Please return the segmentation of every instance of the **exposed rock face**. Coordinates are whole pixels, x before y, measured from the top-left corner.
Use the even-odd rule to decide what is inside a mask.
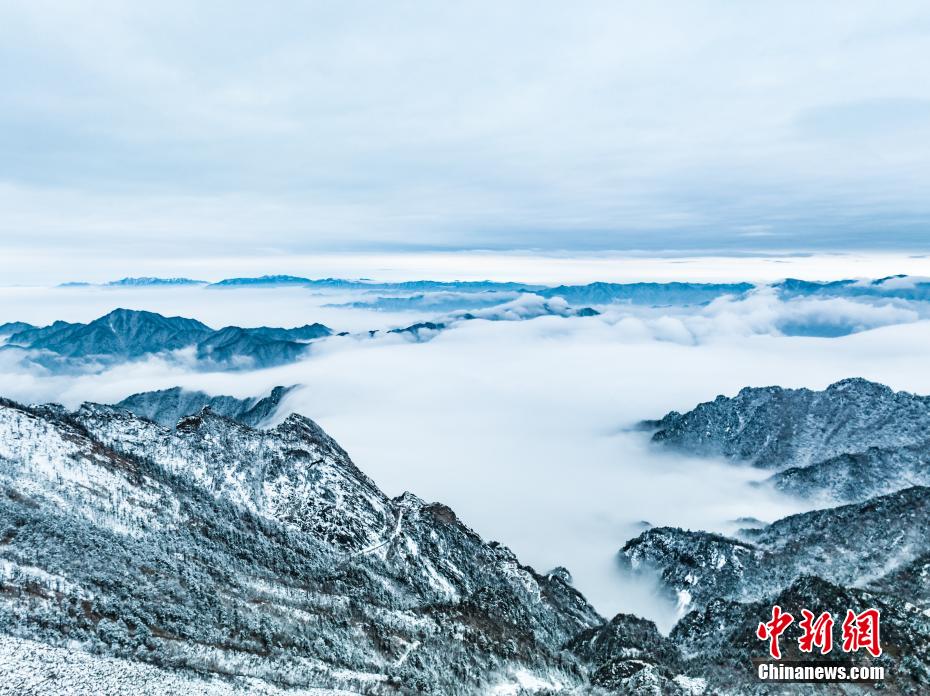
[[[656,429],[653,441],[698,455],[720,456],[747,461],[759,467],[781,470],[770,481],[780,490],[808,497],[824,497],[841,501],[857,501],[910,486],[930,483],[928,466],[930,443],[930,398],[899,391],[862,379],[845,379],[820,392],[776,387],[745,388],[734,398],[720,396],[684,414],[671,412],[659,421],[646,421],[642,425]]]
[[[274,415],[281,401],[294,387],[279,386],[274,388],[268,396],[243,399],[227,396],[212,396],[200,391],[189,391],[178,387],[162,390],[133,394],[114,405],[166,427],[173,427],[184,416],[198,413],[204,408],[209,408],[211,412],[252,427],[259,427]]]
[[[231,327],[215,330],[196,320],[180,317],[166,317],[153,312],[118,309],[88,324],[58,322],[46,327],[28,327],[9,334],[4,348],[25,351],[25,359],[59,370],[93,368],[157,354],[167,354],[189,348],[201,364],[212,369],[225,369],[265,367],[290,362],[306,354],[309,341],[331,335],[331,330],[321,324],[312,324],[290,329],[267,327],[249,328]]]

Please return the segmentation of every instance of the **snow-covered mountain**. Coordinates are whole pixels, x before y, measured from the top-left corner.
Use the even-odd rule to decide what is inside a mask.
[[[205,680],[248,691],[255,682],[279,689],[287,687],[345,689],[357,693],[478,693],[530,683],[558,688],[586,683],[582,664],[560,648],[578,632],[603,622],[560,572],[542,575],[522,565],[508,549],[482,540],[443,505],[426,503],[410,494],[389,500],[314,422],[294,414],[272,430],[258,431],[205,410],[168,429],[117,408],[88,404],[71,414],[56,406],[29,408],[5,401],[0,407],[0,456],[4,496],[0,496],[2,585],[0,619],[6,654],[21,654],[22,641],[36,641],[55,650],[42,652],[47,667],[68,674],[75,650],[85,656],[75,662],[116,659],[144,663],[153,667],[147,693],[157,692],[160,669],[195,686]],[[26,683],[32,662],[3,665],[6,683]],[[90,671],[84,684],[105,690]],[[110,670],[108,679],[119,685],[121,677]]]
[[[731,538],[671,528],[651,528],[625,545],[619,556],[627,570],[657,572],[665,591],[680,602],[683,616],[668,637],[643,618],[621,614],[606,622],[572,586],[570,573],[562,567],[542,574],[522,564],[508,548],[481,539],[445,505],[425,502],[410,493],[388,499],[316,423],[296,413],[265,431],[201,407],[210,403],[247,422],[262,402],[261,413],[272,412],[282,393],[247,401],[169,389],[135,395],[119,406],[86,404],[72,413],[57,405],[25,406],[0,400],[0,682],[21,693],[41,692],[42,685],[105,693],[302,694],[729,694],[774,693],[756,681],[749,658],[765,653],[754,631],[776,600],[786,609],[814,608],[839,613],[868,606],[881,608],[884,655],[873,661],[888,667],[888,693],[920,694],[930,682],[930,489],[915,486],[858,504],[803,513]],[[792,686],[789,693],[817,693],[812,687]],[[849,686],[843,693],[866,693],[870,686]],[[794,626],[783,643],[792,652]],[[171,426],[171,416],[195,407]]]
[[[277,386],[266,396],[240,399],[230,396],[211,396],[203,392],[186,390],[179,387],[162,390],[138,393],[129,396],[114,405],[166,427],[173,427],[185,415],[197,413],[204,408],[209,408],[211,412],[252,427],[259,427],[274,415],[281,401],[294,387]]]
[[[641,426],[654,430],[654,442],[696,455],[727,457],[778,471],[769,482],[783,491],[807,497],[857,501],[910,486],[930,484],[930,469],[927,465],[930,449],[930,397],[894,391],[886,386],[858,378],[842,380],[819,392],[806,389],[784,389],[780,387],[743,388],[736,397],[718,396],[714,401],[703,403],[686,413],[671,412],[658,421],[645,421]]]
[[[648,529],[627,543],[619,553],[621,564],[628,568],[658,570],[665,589],[683,610],[706,605],[714,599],[757,601],[776,593],[804,575],[814,575],[843,586],[864,586],[885,577],[891,568],[898,568],[930,553],[930,488],[912,487],[862,503],[807,512],[785,518],[760,529],[744,529],[736,539],[704,532],[665,527]],[[921,604],[920,597],[912,597],[915,604]]]
[[[259,327],[253,328],[228,327],[216,330],[194,319],[179,317],[166,317],[154,312],[123,309],[117,309],[87,324],[58,321],[48,326],[40,327],[19,323],[9,328],[3,350],[16,350],[25,354],[23,359],[57,369],[76,370],[141,358],[148,355],[163,354],[190,349],[200,365],[214,369],[260,368],[292,361],[307,353],[309,341],[331,335],[332,331],[322,324],[316,323],[294,328]]]
[[[699,673],[712,685],[726,679],[740,680],[738,668],[759,652],[755,629],[774,603],[798,617],[801,607],[841,615],[871,607],[880,609],[885,653],[879,661],[904,679],[886,687],[897,693],[925,693],[930,686],[930,492],[926,462],[926,428],[930,415],[930,399],[859,379],[846,379],[820,392],[773,387],[744,389],[734,398],[720,396],[684,414],[672,412],[659,421],[646,421],[656,443],[693,454],[728,457],[779,470],[768,480],[782,491],[825,500],[854,500],[852,504],[818,509],[743,529],[733,537],[672,527],[649,528],[621,547],[617,559],[623,572],[657,578],[662,593],[678,606],[680,618],[668,638],[686,660],[707,659],[707,669]],[[786,632],[786,659],[810,659],[797,649],[798,626]],[[761,684],[748,682],[739,693],[770,693]],[[805,693],[803,686],[794,685],[783,693]]]

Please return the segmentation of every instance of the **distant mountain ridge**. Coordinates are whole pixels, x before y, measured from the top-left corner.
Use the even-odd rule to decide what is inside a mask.
[[[73,281],[61,283],[58,287],[66,288],[71,287],[87,287],[91,286],[108,287],[142,287],[165,286],[185,286],[208,285],[207,281],[199,280],[183,277],[171,277],[167,278],[146,276],[138,277],[125,277],[120,279],[97,284],[81,281]]]
[[[301,286],[325,288],[368,290],[423,291],[461,291],[482,292],[492,290],[530,290],[544,287],[510,282],[480,281],[433,281],[429,280],[386,282],[332,278],[314,279],[289,275],[266,275],[257,277],[240,277],[226,279],[210,284],[210,288],[224,288],[270,286]]]
[[[173,277],[169,278],[151,277],[128,277],[106,283],[107,286],[176,286],[201,285],[206,285],[207,281],[191,279],[184,277]]]
[[[534,292],[548,298],[559,296],[574,304],[607,304],[615,302],[628,302],[633,304],[670,305],[704,304],[726,295],[738,297],[767,285],[747,282],[700,283],[673,281],[657,282],[619,282],[597,281],[584,284],[553,285],[507,281],[444,281],[424,280],[402,281],[377,281],[368,279],[314,278],[283,274],[258,276],[232,277],[213,282],[180,277],[130,277],[102,283],[104,287],[135,287],[199,285],[211,288],[237,288],[283,286],[397,292],[460,292],[469,293],[492,292]],[[817,281],[789,278],[769,284],[784,299],[807,297],[891,298],[923,302],[930,301],[930,278],[902,275],[895,275],[876,279],[846,279],[827,281]],[[59,287],[76,287],[93,285],[87,282],[72,281],[63,283]],[[381,297],[386,306],[403,298]]]
[[[37,361],[52,364],[78,364],[82,361],[110,363],[192,348],[201,366],[225,369],[266,367],[293,361],[306,353],[312,340],[332,335],[332,329],[318,323],[290,329],[268,327],[248,328],[232,327],[216,330],[196,320],[182,317],[166,317],[153,312],[123,309],[117,309],[87,324],[60,322],[44,327],[17,324],[18,330],[8,335],[2,349],[18,349],[37,352]]]
[[[547,288],[537,293],[545,297],[560,297],[573,304],[609,304],[615,302],[627,302],[632,304],[669,305],[705,304],[713,300],[726,295],[741,296],[757,287],[752,283],[710,283],[658,282],[617,283],[595,282],[586,285],[562,286]]]
[[[930,301],[930,278],[914,277],[903,275],[896,275],[872,280],[854,280],[850,279],[831,281],[809,281],[789,278],[772,286],[785,298],[804,296],[894,298],[919,301]]]
[[[87,324],[57,321],[48,326],[38,327],[22,322],[14,322],[0,326],[0,350],[16,350],[23,353],[23,360],[38,364],[54,372],[80,371],[84,369],[98,370],[117,363],[153,355],[172,356],[180,362],[192,360],[199,369],[255,369],[291,363],[308,355],[313,341],[334,335],[330,328],[319,323],[290,328],[264,326],[248,328],[233,326],[214,329],[197,320],[181,317],[166,317],[154,312],[120,308]],[[425,341],[458,322],[479,319],[494,321],[525,320],[543,316],[582,317],[596,316],[599,312],[589,307],[573,308],[560,298],[548,300],[534,294],[523,294],[513,301],[472,312],[453,312],[442,319],[388,329],[386,334],[403,335],[414,341]],[[380,329],[356,334],[370,338],[380,334]]]
[[[894,391],[886,386],[856,377],[831,384],[823,392],[776,387],[744,388],[734,397],[718,396],[714,401],[703,403],[686,413],[671,412],[658,421],[644,421],[643,427],[656,430],[651,439],[658,444],[703,456],[720,456],[745,461],[759,467],[778,470],[769,481],[781,490],[809,497],[831,496],[840,501],[857,501],[910,486],[930,484],[930,397]]]

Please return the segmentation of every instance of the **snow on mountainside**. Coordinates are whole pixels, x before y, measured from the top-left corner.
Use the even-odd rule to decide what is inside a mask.
[[[231,327],[215,330],[196,320],[182,317],[166,317],[153,312],[122,309],[117,309],[87,324],[58,322],[45,327],[29,326],[8,333],[4,350],[17,350],[23,353],[23,359],[54,369],[90,369],[156,354],[167,355],[174,351],[192,348],[199,365],[216,369],[255,368],[277,365],[292,361],[307,353],[309,342],[333,334],[328,327],[317,323],[289,329],[272,327],[243,328]]]
[[[746,460],[760,467],[773,468],[804,466],[846,453],[860,452],[875,446],[903,446],[921,444],[930,438],[930,398],[903,392],[895,392],[886,386],[853,377],[840,381],[819,392],[803,389],[784,389],[780,387],[744,388],[733,398],[719,396],[714,401],[701,404],[686,414],[670,413],[659,421],[650,423],[657,428],[654,441],[700,454],[719,455]]]
[[[645,421],[642,426],[656,430],[652,439],[657,443],[698,455],[727,457],[750,462],[756,466],[780,470],[769,482],[781,490],[808,497],[856,501],[910,486],[930,484],[930,471],[927,466],[930,443],[930,398],[899,391],[862,379],[845,379],[820,392],[804,389],[784,389],[780,387],[744,388],[733,398],[718,396],[714,401],[702,403],[686,414],[671,412],[658,421]]]
[[[622,572],[657,579],[662,593],[678,606],[680,619],[668,639],[681,655],[678,663],[693,670],[695,660],[703,660],[706,668],[697,672],[711,684],[742,683],[737,693],[774,693],[744,675],[749,656],[762,654],[755,631],[775,603],[799,617],[801,608],[830,612],[837,617],[872,606],[881,610],[883,655],[874,661],[894,673],[883,685],[893,693],[920,694],[930,689],[930,488],[913,483],[927,483],[926,429],[930,399],[858,379],[847,379],[819,392],[779,388],[744,389],[734,398],[719,397],[685,414],[672,412],[660,421],[646,422],[657,443],[694,453],[747,460],[761,467],[780,469],[768,481],[785,492],[824,499],[860,501],[789,516],[772,524],[743,529],[734,537],[671,527],[650,528],[621,547],[617,559]],[[786,659],[808,659],[797,648],[798,627],[794,624],[785,636]],[[778,693],[821,693],[813,686],[793,685]],[[855,692],[858,687],[845,687],[844,693]]]
[[[239,399],[229,396],[211,396],[203,392],[186,390],[179,387],[162,390],[133,394],[114,405],[124,409],[166,427],[174,427],[183,416],[196,413],[207,407],[214,413],[252,427],[259,427],[273,416],[283,398],[296,387],[274,387],[268,396]]]
[[[228,693],[489,694],[685,694],[822,693],[803,684],[775,690],[756,681],[750,659],[765,652],[754,632],[776,601],[797,614],[802,607],[844,614],[846,609],[881,608],[884,655],[866,660],[886,666],[888,693],[921,694],[930,686],[930,490],[915,486],[857,504],[803,513],[730,537],[665,527],[649,529],[623,547],[618,558],[627,571],[657,572],[665,592],[679,602],[683,617],[667,637],[644,619],[621,614],[606,623],[573,587],[564,567],[540,575],[496,542],[484,542],[445,505],[424,502],[411,493],[387,498],[315,422],[295,414],[269,430],[260,430],[201,407],[167,427],[120,406],[85,404],[74,413],[55,405],[29,407],[0,400],[0,658],[1,683],[33,690],[40,683],[65,691]],[[211,403],[250,418],[247,403],[170,389],[128,399],[158,418]],[[910,417],[915,397],[852,381],[862,398],[893,399],[877,431],[896,418],[899,407]],[[794,625],[782,643],[790,656],[796,655]],[[844,693],[871,693],[870,685],[844,686]]]
[[[21,695],[58,694],[104,694],[108,696],[136,696],[152,694],[215,696],[228,696],[248,694],[252,696],[354,696],[357,692],[326,689],[285,689],[261,680],[246,678],[232,682],[219,676],[159,668],[149,663],[88,653],[77,649],[55,647],[35,641],[0,635],[0,693]],[[92,682],[87,678],[92,674]]]
[[[54,406],[28,408],[4,401],[0,407],[0,515],[3,543],[0,547],[0,633],[60,648],[63,660],[72,650],[210,675],[242,687],[255,678],[278,687],[347,689],[359,693],[478,693],[527,681],[567,687],[586,683],[584,666],[560,648],[574,635],[603,621],[559,572],[543,576],[524,566],[504,546],[484,542],[443,505],[425,503],[411,494],[388,500],[315,423],[295,414],[273,429],[261,432],[203,410],[170,430],[119,409],[87,403],[74,414]]]
[[[903,487],[915,485],[930,486],[930,443],[924,442],[916,445],[907,445],[899,447],[870,447],[864,451],[842,454],[804,467],[791,467],[778,472],[769,479],[769,483],[782,492],[826,502],[833,501],[850,502],[864,500],[870,497],[892,492]]]
[[[649,529],[627,543],[619,553],[621,564],[632,569],[646,568],[658,570],[666,591],[686,609],[705,605],[713,599],[756,601],[780,590],[802,575],[813,574],[839,585],[860,586],[881,579],[890,572],[930,552],[930,488],[914,487],[858,504],[803,513],[785,518],[763,528],[742,530],[739,540],[713,534],[666,527]]]
[[[714,600],[705,608],[689,613],[673,629],[670,638],[689,658],[703,657],[707,668],[704,674],[710,683],[722,683],[753,670],[749,655],[761,657],[766,652],[756,634],[759,623],[771,615],[773,603],[798,618],[781,637],[782,659],[792,661],[824,660],[843,661],[852,657],[857,665],[871,664],[885,666],[885,681],[878,687],[869,684],[832,686],[821,684],[763,684],[753,679],[744,679],[736,694],[871,694],[877,691],[918,696],[927,693],[930,688],[930,621],[926,612],[891,594],[882,594],[854,587],[843,587],[814,576],[807,575],[799,578],[783,591],[761,601],[745,603],[728,600]],[[863,652],[845,655],[836,643],[829,656],[800,652],[799,645],[801,609],[831,612],[834,617],[844,617],[848,609],[857,613],[873,607],[881,612],[880,632],[884,652],[880,658],[872,658]],[[840,632],[837,626],[834,641],[839,639]]]

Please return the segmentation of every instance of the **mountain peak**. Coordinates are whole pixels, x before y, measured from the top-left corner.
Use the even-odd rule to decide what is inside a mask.
[[[322,324],[316,323],[290,329],[270,327],[246,328],[231,326],[216,330],[195,319],[176,316],[168,317],[151,311],[119,307],[85,325],[56,322],[50,326],[37,328],[26,325],[4,325],[8,333],[7,344],[28,351],[22,360],[73,370],[91,369],[152,354],[160,354],[172,360],[171,352],[186,348],[194,348],[194,353],[204,366],[213,369],[241,369],[247,367],[265,367],[294,361],[306,355],[310,342],[332,335],[332,330]]]
[[[184,277],[178,277],[164,278],[143,276],[145,277],[127,277],[117,280],[107,282],[105,285],[110,286],[128,286],[132,287],[139,286],[168,286],[191,285],[205,285],[206,281],[192,279]]]
[[[930,397],[895,391],[884,385],[856,377],[841,380],[820,391],[775,387],[743,388],[736,397],[719,396],[713,401],[703,403],[686,413],[671,412],[654,424],[657,428],[653,440],[698,454],[722,456],[750,461],[757,466],[776,469],[805,466],[847,453],[863,452],[871,448],[912,446],[927,442],[930,429]]]
[[[877,395],[892,395],[896,392],[889,387],[883,384],[860,377],[849,377],[830,384],[825,391],[828,393],[837,393],[845,391],[859,391],[870,392]]]

